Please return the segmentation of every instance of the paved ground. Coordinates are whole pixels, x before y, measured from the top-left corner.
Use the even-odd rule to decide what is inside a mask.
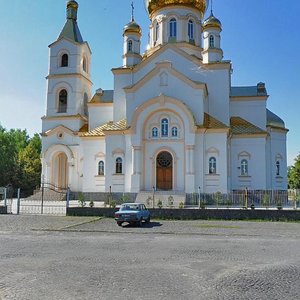
[[[268,299],[300,299],[300,223],[231,222],[209,221],[155,221],[141,228],[126,226],[120,229],[112,219],[61,217],[24,216],[0,216],[0,299],[115,299],[249,299],[263,300]]]

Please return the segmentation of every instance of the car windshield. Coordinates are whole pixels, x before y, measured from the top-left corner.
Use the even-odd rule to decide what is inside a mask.
[[[120,209],[121,211],[128,210],[139,210],[139,205],[131,204],[125,204],[127,205],[122,205]]]

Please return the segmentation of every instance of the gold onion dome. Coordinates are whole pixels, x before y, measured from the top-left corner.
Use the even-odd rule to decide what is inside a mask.
[[[67,4],[67,8],[73,8],[77,9],[78,7],[78,3],[76,1],[72,0],[70,1],[68,1]]]
[[[221,22],[214,16],[212,12],[211,11],[211,15],[203,22],[203,26],[204,28],[213,27],[217,27],[221,28],[222,26]]]
[[[141,34],[142,31],[140,26],[133,20],[135,19],[132,19],[132,21],[124,26],[124,34],[127,33],[136,33]]]
[[[164,7],[174,5],[178,5],[189,6],[195,8],[200,11],[202,16],[203,16],[208,6],[209,2],[209,0],[145,0],[145,3],[147,8],[150,15],[154,12]]]

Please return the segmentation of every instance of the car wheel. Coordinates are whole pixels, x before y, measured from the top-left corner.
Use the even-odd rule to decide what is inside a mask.
[[[122,226],[122,222],[117,222],[118,227],[119,226]]]
[[[145,222],[148,224],[149,222],[150,224],[150,215],[149,215]]]
[[[137,226],[142,226],[142,220],[143,220],[141,216],[141,219],[137,222]]]

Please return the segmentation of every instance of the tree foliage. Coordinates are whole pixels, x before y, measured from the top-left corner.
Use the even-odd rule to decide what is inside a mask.
[[[294,165],[289,167],[288,170],[288,184],[290,189],[300,189],[300,154],[295,158],[295,161]]]
[[[0,125],[0,186],[7,186],[9,183],[14,189],[21,188],[23,196],[30,195],[36,187],[40,185],[41,167],[40,157],[41,149],[41,141],[39,135],[35,134],[32,138],[29,137],[26,130],[14,129],[8,131]]]

